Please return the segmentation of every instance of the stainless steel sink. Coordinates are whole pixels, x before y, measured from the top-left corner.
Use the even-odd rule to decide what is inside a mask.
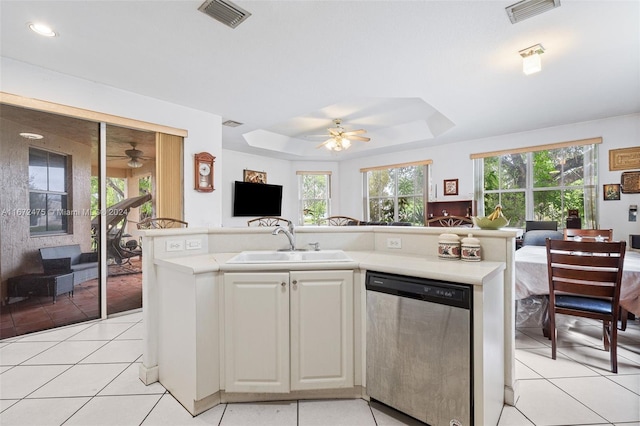
[[[353,261],[341,250],[321,250],[319,251],[244,251],[231,259],[226,263],[276,263],[299,262],[338,262]]]

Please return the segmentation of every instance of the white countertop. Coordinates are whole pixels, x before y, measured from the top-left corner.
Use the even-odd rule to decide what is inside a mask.
[[[354,261],[330,262],[293,262],[250,264],[226,263],[233,257],[239,253],[217,253],[186,257],[179,257],[167,259],[156,259],[154,264],[177,270],[187,274],[197,274],[213,272],[235,272],[301,270],[339,270],[350,269],[373,270],[382,272],[477,285],[482,285],[484,281],[493,277],[505,269],[505,264],[501,262],[482,261],[478,262],[470,262],[459,260],[446,260],[433,256],[424,256],[401,254],[379,251],[344,251]]]

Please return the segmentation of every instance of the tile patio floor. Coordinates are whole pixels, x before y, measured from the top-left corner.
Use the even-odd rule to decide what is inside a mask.
[[[0,339],[11,337],[94,319],[99,317],[99,291],[97,279],[75,286],[73,298],[66,295],[57,296],[57,303],[53,304],[52,297],[31,297],[25,300],[5,305],[0,307]],[[115,313],[128,311],[142,307],[142,273],[138,273],[119,275],[110,275],[107,280],[107,314],[111,315]],[[110,273],[118,273],[127,272],[121,266],[110,267]],[[140,260],[132,260],[131,271],[139,271]]]

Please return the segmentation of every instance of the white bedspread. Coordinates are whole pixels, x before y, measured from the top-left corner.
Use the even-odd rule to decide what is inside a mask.
[[[541,295],[548,294],[548,275],[547,268],[546,247],[540,246],[525,246],[515,252],[515,299],[523,299],[533,295]],[[640,252],[627,250],[625,257],[622,282],[620,303],[622,307],[640,317]]]

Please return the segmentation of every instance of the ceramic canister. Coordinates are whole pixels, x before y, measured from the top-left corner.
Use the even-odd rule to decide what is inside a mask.
[[[462,239],[461,244],[461,256],[462,260],[467,261],[481,261],[481,252],[480,239],[474,238],[472,234],[468,234],[467,237]]]
[[[460,259],[460,242],[459,237],[455,234],[445,234],[440,234],[438,241],[438,257],[444,259],[451,259],[455,260]]]

